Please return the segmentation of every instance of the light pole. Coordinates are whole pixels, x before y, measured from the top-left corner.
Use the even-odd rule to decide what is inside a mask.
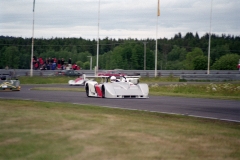
[[[97,42],[97,50],[96,63],[96,72],[98,72],[99,66],[98,66],[99,52],[99,28],[100,14],[100,0],[99,0],[98,11],[98,29]]]
[[[157,12],[157,16],[156,29],[156,42],[155,57],[155,77],[157,77],[157,44],[158,30],[158,18],[160,15],[160,0],[158,0]]]
[[[144,46],[144,70],[146,70],[146,44],[149,42],[143,42]]]
[[[90,70],[92,70],[92,56],[86,56],[90,58]]]
[[[33,2],[33,19],[32,34],[32,42],[31,57],[30,71],[30,75],[32,78],[33,74],[33,57],[34,43],[34,14],[35,4],[35,0]]]
[[[209,37],[208,51],[208,67],[207,74],[210,74],[210,54],[211,40],[211,28],[212,14],[212,4],[213,0],[211,0],[211,6],[210,19],[210,24]]]

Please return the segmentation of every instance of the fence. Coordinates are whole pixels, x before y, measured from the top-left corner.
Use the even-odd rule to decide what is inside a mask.
[[[196,77],[209,77],[214,75],[214,77],[220,77],[216,75],[221,75],[227,77],[230,75],[236,75],[240,74],[240,72],[237,70],[210,70],[210,74],[208,76],[206,70],[157,70],[157,76],[160,77],[165,77],[170,76],[186,78],[191,77],[191,78]],[[7,70],[3,69],[0,69],[0,74],[8,74],[11,76],[17,77],[22,76],[29,76],[30,74],[30,69],[11,69]],[[128,75],[139,75],[142,77],[155,77],[155,70],[123,70],[123,74],[124,73]],[[33,76],[54,76],[60,70],[33,70]],[[94,70],[78,70],[80,73],[90,75],[94,75]],[[99,70],[99,72],[105,71],[103,70]]]

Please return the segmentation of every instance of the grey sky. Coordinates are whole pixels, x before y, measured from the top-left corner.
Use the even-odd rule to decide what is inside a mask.
[[[93,39],[97,38],[98,24],[98,8],[99,0],[35,0],[35,26],[34,37],[40,38],[63,37],[81,37],[87,39]],[[100,27],[99,34],[100,38],[136,38],[140,39],[153,38],[155,39],[156,35],[157,9],[157,0],[107,0],[100,0]],[[197,33],[201,36],[208,32],[210,27],[210,18],[211,0],[160,0],[160,6],[161,14],[158,18],[158,37],[162,37],[170,38],[180,32],[183,36],[188,32]],[[20,37],[32,37],[33,5],[33,0],[0,0],[0,35]],[[212,33],[220,35],[222,34],[240,36],[240,1],[236,0],[213,0],[212,13]]]

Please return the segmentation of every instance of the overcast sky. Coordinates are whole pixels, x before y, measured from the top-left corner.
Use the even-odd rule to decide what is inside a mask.
[[[156,39],[156,26],[158,26],[158,38],[162,37],[170,38],[180,32],[183,36],[188,32],[197,33],[201,36],[210,31],[211,0],[160,0],[160,6],[161,14],[157,19],[157,0],[100,0],[100,14],[98,13],[99,0],[35,0],[35,14],[34,37],[39,38],[64,37],[81,37],[85,39],[96,39],[98,34],[98,15],[100,15],[99,25],[99,36],[101,39],[106,37],[113,38],[136,38],[141,39],[152,38]],[[33,15],[33,0],[0,0],[0,35],[28,38],[32,37]],[[213,0],[211,28],[212,32],[218,35],[222,34],[240,36],[240,0]]]

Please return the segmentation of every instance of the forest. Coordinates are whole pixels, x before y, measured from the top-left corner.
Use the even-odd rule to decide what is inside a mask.
[[[209,34],[207,33],[201,37],[196,33],[187,32],[185,36],[180,33],[175,34],[173,38],[169,39],[166,38],[158,39],[157,52],[157,70],[206,70],[208,65],[208,54]],[[146,70],[155,70],[155,57],[156,39],[140,39],[142,40],[127,38],[129,39],[113,39],[107,37],[99,40],[99,69],[111,69],[140,70],[144,70],[144,53],[146,50]],[[61,59],[64,58],[66,62],[70,58],[72,59],[72,63],[76,63],[81,69],[90,69],[90,59],[92,56],[92,66],[96,66],[97,44],[97,40],[93,39],[94,40],[79,38],[63,38],[53,37],[48,39],[42,38],[34,38],[34,56],[44,58],[42,59],[51,58]],[[240,36],[235,36],[222,34],[222,35],[211,34],[210,61],[210,70],[237,70],[237,64],[240,63]],[[7,66],[13,69],[29,69],[31,62],[31,56],[32,38],[13,37],[5,36],[0,36],[0,69],[3,69]],[[146,43],[146,48],[144,47],[144,43]]]

